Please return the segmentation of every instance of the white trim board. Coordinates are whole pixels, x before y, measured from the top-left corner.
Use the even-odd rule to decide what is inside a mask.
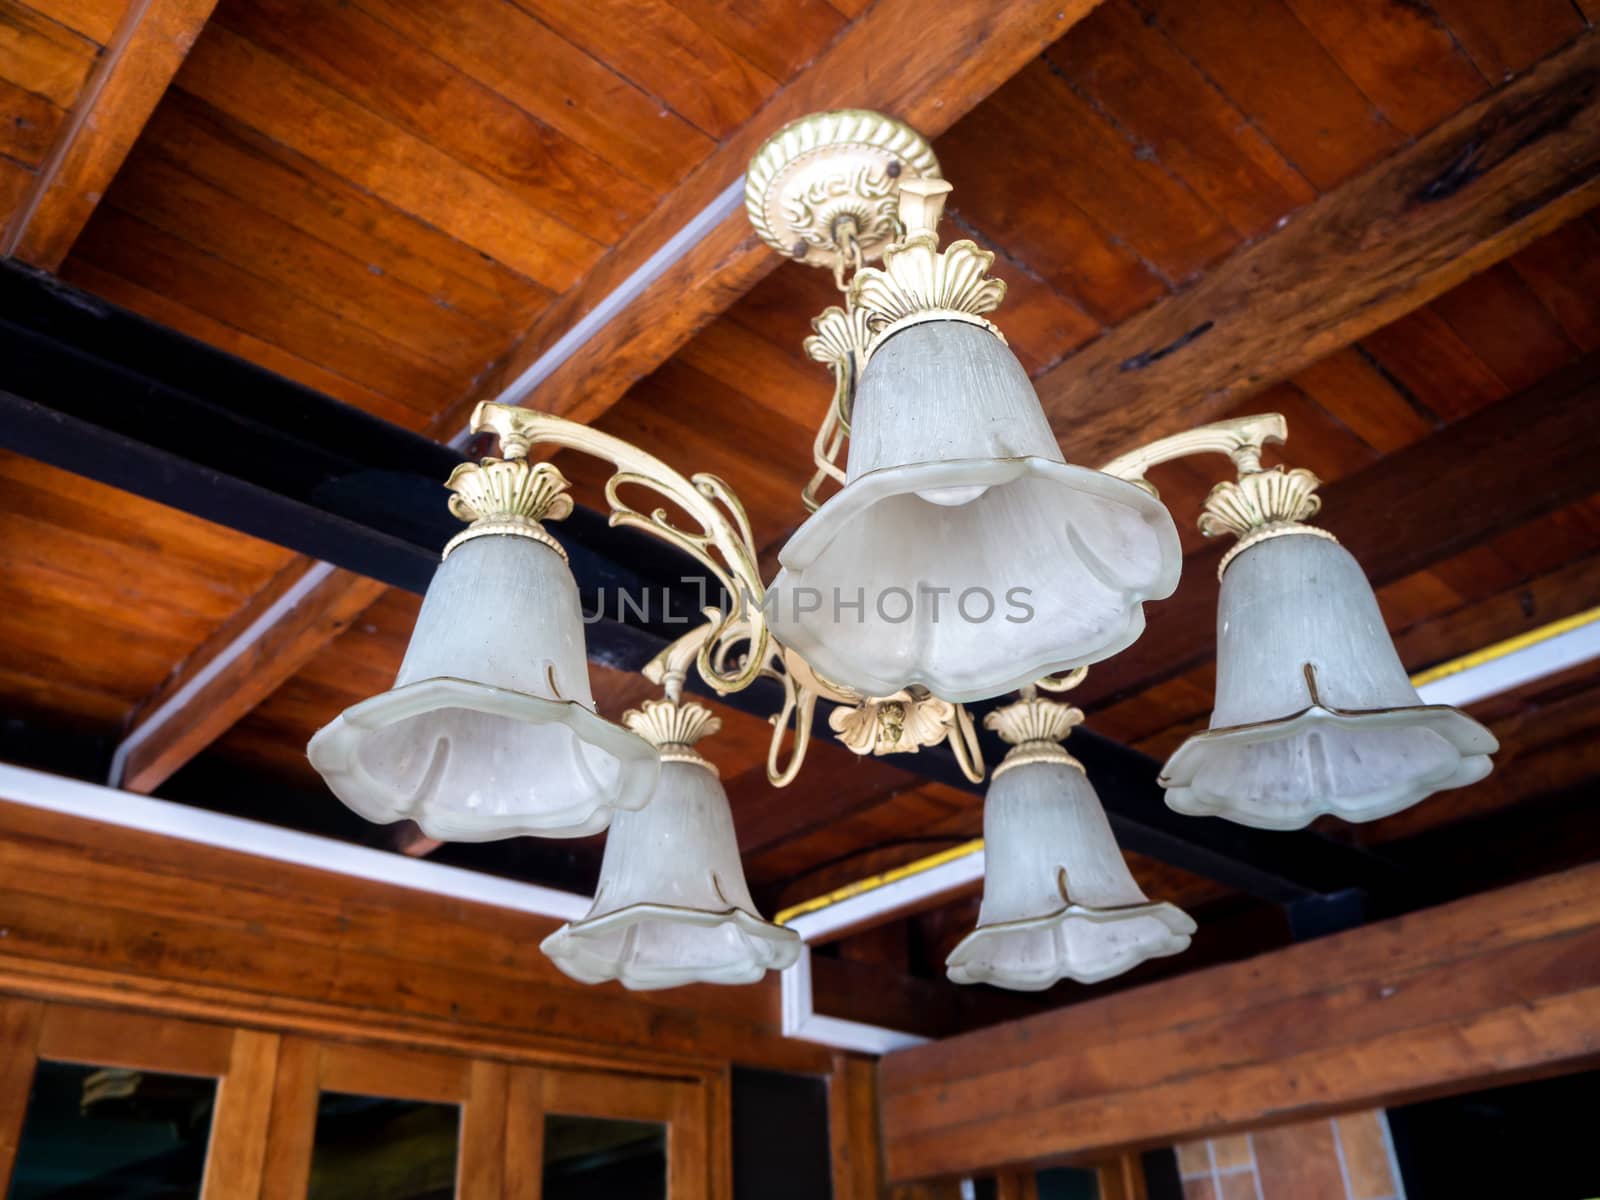
[[[590,901],[583,896],[353,844],[7,764],[0,764],[0,798],[14,803],[258,857],[423,892],[566,920],[577,919],[587,912]]]
[[[1600,619],[1594,619],[1422,684],[1416,689],[1425,703],[1464,707],[1600,657]]]
[[[813,1006],[814,991],[811,970],[811,948],[805,944],[796,963],[781,973],[783,1035],[843,1049],[879,1055],[925,1043],[928,1039],[915,1035],[868,1024],[815,1014]]]
[[[787,927],[795,930],[807,942],[823,941],[845,930],[899,908],[905,908],[983,880],[986,856],[981,848],[962,856],[856,894],[819,909],[794,916],[784,922]]]

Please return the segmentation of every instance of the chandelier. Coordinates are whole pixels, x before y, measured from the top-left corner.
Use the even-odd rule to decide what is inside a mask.
[[[412,820],[436,840],[582,836],[609,829],[592,910],[547,938],[542,949],[571,977],[644,989],[694,982],[747,983],[797,960],[799,936],[760,918],[744,878],[727,796],[700,745],[718,731],[717,716],[683,694],[691,673],[724,696],[770,678],[783,688],[766,766],[775,787],[800,776],[820,702],[834,735],[859,756],[947,745],[970,781],[991,780],[985,803],[986,876],[978,925],[948,957],[949,978],[1033,991],[1067,978],[1090,983],[1187,947],[1196,924],[1181,910],[1145,896],[1127,868],[1094,788],[1064,743],[1085,714],[1063,698],[1090,666],[1127,648],[1144,630],[1143,602],[1172,594],[1182,557],[1172,517],[1144,476],[1153,465],[1192,455],[1227,455],[1236,474],[1210,491],[1198,528],[1238,539],[1220,565],[1217,694],[1209,729],[1188,738],[1161,771],[1170,807],[1268,829],[1299,829],[1321,814],[1370,821],[1487,775],[1496,740],[1459,710],[1422,703],[1401,665],[1363,571],[1330,534],[1308,523],[1320,507],[1312,472],[1261,467],[1262,447],[1287,438],[1285,419],[1272,413],[1211,424],[1153,442],[1096,469],[1067,463],[1027,376],[989,316],[1005,299],[990,253],[963,239],[941,248],[937,226],[950,189],[926,140],[904,124],[868,111],[811,115],[780,130],[757,152],[747,175],[747,212],[763,240],[792,260],[833,271],[844,302],[817,315],[804,349],[833,374],[833,398],[811,448],[816,471],[800,497],[811,514],[782,549],[777,578],[764,584],[748,519],[731,489],[711,474],[684,475],[624,440],[536,410],[482,403],[472,429],[497,434],[501,456],[459,466],[448,481],[451,511],[467,525],[445,548],[392,690],[350,707],[311,739],[308,756],[338,797],[369,821]],[[638,529],[691,555],[722,584],[724,603],[642,669],[663,694],[611,723],[594,712],[577,588],[551,524],[572,511],[566,478],[542,456],[559,449],[597,457],[613,467],[605,491],[612,524]],[[989,771],[966,703],[1019,693],[984,719],[1010,749]],[[676,511],[630,502],[650,494]]]

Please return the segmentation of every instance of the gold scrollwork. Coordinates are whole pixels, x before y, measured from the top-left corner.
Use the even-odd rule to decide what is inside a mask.
[[[872,337],[865,311],[831,306],[812,320],[814,332],[802,345],[809,357],[829,368],[834,378],[835,387],[833,401],[819,428],[813,444],[813,460],[817,470],[802,491],[802,501],[809,512],[821,507],[820,490],[829,479],[842,485],[847,481],[845,471],[837,464],[848,435],[855,390],[866,348]]]
[[[705,472],[686,478],[656,457],[616,437],[548,413],[485,401],[473,412],[473,432],[495,431],[507,457],[521,457],[535,444],[568,448],[610,462],[616,470],[604,487],[612,525],[636,528],[683,550],[712,572],[733,600],[727,613],[719,615],[717,629],[702,643],[695,663],[709,686],[721,693],[743,690],[761,675],[770,636],[762,607],[765,594],[758,567],[758,553],[744,508],[724,482]],[[743,611],[751,652],[729,673],[716,669],[714,647]],[[698,531],[678,527],[663,507],[645,513],[622,498],[619,489],[633,485],[668,499],[700,526]]]

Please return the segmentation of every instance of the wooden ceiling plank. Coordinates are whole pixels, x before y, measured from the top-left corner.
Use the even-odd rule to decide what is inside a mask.
[[[1490,0],[1429,0],[1430,6],[1437,12],[1486,76],[1492,80],[1504,80],[1532,65],[1584,31],[1584,20],[1570,0],[1520,0],[1510,5]]]
[[[960,197],[972,185],[986,184],[985,200],[997,189],[1038,192],[1041,201],[1055,208],[1064,200],[1083,211],[1114,243],[1127,245],[1169,285],[1194,276],[1239,244],[1238,235],[1189,187],[1081,98],[1049,58],[1042,58],[1024,68],[939,145],[945,173],[956,185],[955,197],[981,228],[986,225],[980,205]],[[1026,163],[1030,180],[1020,182],[1012,164]],[[1036,122],[1041,112],[1052,116],[1043,131]],[[1026,252],[1018,252],[1024,262],[1034,261]]]
[[[1055,186],[1018,187],[1009,164],[1030,161],[1036,137],[1029,123],[987,121],[987,105],[954,127],[938,143],[944,173],[958,182],[949,211],[951,224],[976,231],[976,241],[1005,247],[1008,255],[1038,275],[1101,325],[1116,325],[1165,295],[1169,289],[1156,272],[1127,245],[1115,240]]]
[[[175,84],[227,114],[557,292],[578,282],[605,251],[601,244],[559,221],[478,172],[467,168],[438,148],[367,109],[226,28],[214,25],[195,46]]]
[[[822,0],[750,0],[734,5],[721,0],[674,0],[672,5],[773,79],[786,80],[810,63],[847,22],[843,14]]]
[[[657,251],[741,177],[751,155],[768,136],[787,121],[840,104],[888,110],[932,137],[943,131],[1094,7],[1096,0],[1051,5],[1025,0],[988,4],[967,0],[943,6],[940,21],[930,25],[914,0],[884,0],[855,22],[806,70],[777,92],[751,121],[732,135],[575,288],[536,321],[496,378],[455,414],[462,426],[475,401],[505,393],[580,319],[644,266]],[[782,261],[753,234],[741,208],[722,219],[707,237],[651,282],[643,295],[538,383],[536,400],[540,408],[590,422]],[[908,27],[922,30],[919,37],[906,37]]]
[[[18,524],[17,540],[34,538],[44,541],[74,538],[67,570],[83,559],[91,561],[90,576],[121,582],[151,581],[158,588],[176,588],[186,579],[198,593],[220,593],[235,602],[266,583],[286,558],[282,548],[163,505],[6,450],[0,454],[0,508]]]
[[[128,0],[31,0],[30,6],[43,13],[51,19],[85,36],[103,46],[111,41],[129,5]]]
[[[460,393],[461,382],[443,370],[416,360],[396,361],[375,350],[380,340],[339,320],[336,315],[115,208],[108,207],[98,212],[81,237],[80,254],[92,265],[122,278],[139,280],[144,287],[238,329],[253,329],[256,337],[269,339],[283,350],[343,376],[415,414],[396,421],[414,427],[437,409],[441,399]]]
[[[485,4],[478,0],[360,0],[359,7],[490,87],[536,117],[661,193],[667,190],[716,147],[713,139],[633,82],[611,70],[523,10],[510,3]],[[538,70],[528,70],[529,62],[538,62]]]
[[[1589,866],[1350,932],[888,1056],[879,1065],[888,1174],[894,1180],[968,1172],[1133,1144],[1166,1144],[1229,1129],[1243,1129],[1570,1069],[1593,1060],[1597,1049],[1592,1012],[1600,997],[1600,867]]]
[[[44,269],[55,270],[65,258],[211,14],[216,0],[138,0],[129,4],[114,35],[97,60],[92,74],[69,100],[71,113],[47,160],[41,166],[32,189],[6,227],[0,249]]]
[[[1569,339],[1585,351],[1600,349],[1600,305],[1595,304],[1595,297],[1600,296],[1600,228],[1592,218],[1575,220],[1530,245],[1509,260],[1513,268],[1562,327]]]
[[[1385,373],[1429,412],[1446,424],[1503,399],[1512,391],[1476,353],[1472,347],[1431,304],[1404,315],[1364,337],[1359,345]]]
[[[48,155],[67,116],[66,112],[44,97],[0,78],[0,109],[8,118],[0,123],[0,155],[26,167],[37,168]]]
[[[604,245],[612,244],[655,204],[656,192],[432,53],[430,45],[414,43],[354,6],[334,0],[254,0],[222,9],[219,22],[325,85],[412,132],[559,221]]]
[[[1283,215],[1313,200],[1318,192],[1234,105],[1154,25],[1145,21],[1129,0],[1107,0],[1074,33],[1051,46],[1045,53],[1102,112],[1125,128],[1138,131],[1138,137],[1246,239],[1267,233]]]
[[[100,47],[97,43],[62,26],[31,7],[13,0],[0,0],[0,44],[5,50],[3,71],[8,80],[25,90],[37,94],[61,109],[70,109],[78,99],[92,72]]]
[[[1430,437],[1322,490],[1323,508],[1317,522],[1337,534],[1377,587],[1391,583],[1595,493],[1593,462],[1600,453],[1600,423],[1592,418],[1600,397],[1600,357],[1590,355],[1552,379],[1473,414]],[[1219,545],[1188,557],[1177,594],[1153,608],[1145,634],[1132,647],[1092,671],[1078,691],[1080,704],[1118,700],[1203,663],[1214,655],[1217,593],[1216,567],[1225,548]],[[1427,536],[1401,539],[1391,536],[1397,514]]]
[[[1248,395],[1380,329],[1600,201],[1600,36],[1590,35],[1310,206],[1278,232],[1230,256],[1195,285],[1120,326],[1036,381],[1042,398],[1074,461],[1100,462],[1137,441],[1217,417]]]
[[[706,133],[720,140],[735,132],[778,90],[779,81],[760,70],[665,0],[511,0],[520,7],[622,75],[655,94]]]
[[[1533,296],[1510,265],[1503,262],[1467,280],[1435,300],[1431,307],[1511,391],[1523,390],[1570,363],[1580,352],[1555,319]]]
[[[375,275],[370,266],[341,248],[315,239],[299,237],[293,227],[204,180],[195,177],[159,152],[141,146],[132,156],[137,166],[121,179],[111,202],[120,210],[200,250],[317,305],[347,326],[365,331],[376,343],[375,352],[408,371],[436,372],[441,395],[448,395],[449,378],[467,378],[504,349],[506,334],[434,303],[431,297],[392,277]]]
[[[1133,0],[1142,11],[1242,110],[1250,115],[1273,145],[1317,188],[1327,190],[1396,148],[1403,139],[1281,0],[1220,0],[1200,6],[1185,0]]]
[[[420,429],[427,419],[421,413],[355,381],[244,332],[194,308],[181,304],[103,269],[76,253],[63,266],[61,278],[105,299],[201,341],[409,429]]]
[[[1425,438],[1439,426],[1434,414],[1425,414],[1386,378],[1379,366],[1357,346],[1338,351],[1293,374],[1294,385],[1343,423],[1380,453],[1390,453]],[[1299,447],[1298,432],[1294,433],[1294,446]]]
[[[1480,95],[1490,85],[1442,22],[1424,6],[1390,3],[1386,0],[1365,0],[1332,4],[1315,0],[1287,0],[1290,8],[1390,123],[1411,136],[1421,135]]]
[[[434,307],[501,330],[522,329],[553,296],[548,289],[417,218],[352,185],[342,177],[224,115],[190,95],[174,89],[152,117],[143,144],[196,177],[294,227],[299,233],[339,248],[366,265],[371,277],[397,279],[425,294]]]
[[[1600,594],[1600,555],[1589,555],[1575,560],[1507,590],[1412,624],[1395,635],[1395,646],[1408,670],[1424,669],[1542,627],[1589,609]]]

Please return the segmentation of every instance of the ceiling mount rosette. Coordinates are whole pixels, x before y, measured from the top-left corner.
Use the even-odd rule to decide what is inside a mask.
[[[841,228],[846,225],[859,262],[874,261],[896,236],[899,186],[908,179],[941,178],[937,159],[928,141],[908,125],[882,114],[864,110],[842,110],[810,115],[781,128],[757,150],[746,175],[746,205],[751,223],[766,243],[783,255],[811,266],[857,265],[841,240]]]

